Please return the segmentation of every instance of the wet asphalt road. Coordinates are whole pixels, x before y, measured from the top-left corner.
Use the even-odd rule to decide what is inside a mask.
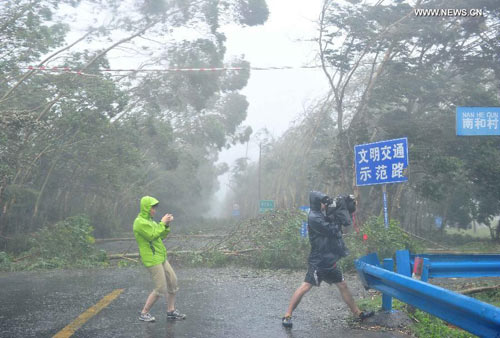
[[[281,337],[405,337],[395,332],[377,332],[361,330],[350,330],[347,324],[348,311],[335,287],[325,284],[307,294],[294,314],[294,326],[292,330],[282,328],[280,319],[286,309],[290,296],[303,279],[305,272],[267,271],[231,267],[216,269],[174,267],[178,275],[180,290],[177,297],[177,308],[188,315],[185,321],[169,322],[165,319],[166,304],[160,299],[150,312],[158,319],[155,323],[146,323],[138,321],[137,317],[152,286],[148,273],[142,266],[118,269],[64,270],[41,272],[0,273],[0,337],[51,337],[106,295],[116,289],[123,288],[124,292],[99,313],[77,330],[73,337]],[[365,293],[356,276],[347,276],[347,280],[356,298]]]

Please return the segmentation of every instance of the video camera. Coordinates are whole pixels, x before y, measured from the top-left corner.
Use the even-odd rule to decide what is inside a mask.
[[[328,221],[332,223],[335,228],[335,249],[341,257],[348,256],[349,252],[342,237],[343,234],[342,227],[346,227],[352,224],[352,215],[356,209],[356,201],[354,195],[349,195],[345,196],[341,195],[333,199],[326,195],[321,202],[327,205],[326,212],[326,217]]]
[[[341,195],[333,199],[327,196],[325,199],[327,203],[326,215],[332,223],[333,222],[338,225],[347,226],[352,225],[352,215],[356,209],[356,201],[354,195]]]

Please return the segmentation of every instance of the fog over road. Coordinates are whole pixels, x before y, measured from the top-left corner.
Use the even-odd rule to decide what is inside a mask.
[[[349,313],[335,287],[324,286],[312,290],[303,300],[294,314],[294,328],[290,330],[283,329],[280,321],[293,291],[303,281],[304,271],[291,272],[285,271],[266,271],[244,268],[181,268],[174,266],[178,275],[180,288],[177,300],[178,309],[187,314],[187,319],[179,322],[166,322],[166,305],[159,301],[150,312],[157,318],[155,323],[140,322],[137,317],[152,285],[147,271],[141,266],[125,268],[0,273],[0,297],[2,305],[0,309],[0,337],[50,337],[56,334],[108,294],[118,289],[125,289],[122,293],[75,331],[73,337],[318,337],[404,337],[396,332],[376,332],[349,329],[347,321]],[[359,297],[365,292],[354,274],[346,277],[355,297]]]

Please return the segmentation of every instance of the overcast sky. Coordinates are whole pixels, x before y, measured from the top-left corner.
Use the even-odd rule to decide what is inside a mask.
[[[267,0],[270,13],[268,21],[263,25],[255,27],[226,26],[224,30],[227,37],[227,56],[243,54],[252,67],[283,66],[291,66],[298,67],[306,65],[317,65],[317,43],[306,41],[317,37],[317,26],[322,0],[301,1],[279,0]],[[328,82],[320,68],[315,69],[305,69],[252,71],[247,87],[241,93],[247,96],[249,104],[248,115],[244,124],[249,125],[253,128],[255,134],[259,129],[267,128],[274,137],[279,137],[287,129],[291,122],[297,119],[302,113],[309,103],[325,95],[328,90]],[[247,146],[241,145],[221,152],[219,161],[228,163],[231,167],[234,160],[245,156]],[[251,138],[248,149],[248,156],[253,160],[258,159],[258,142],[255,138]],[[217,199],[222,200],[227,189],[228,175],[220,177],[221,189],[217,195]]]
[[[226,26],[224,32],[227,37],[227,56],[243,54],[252,67],[283,66],[292,66],[296,67],[319,64],[316,59],[317,51],[317,44],[309,41],[317,36],[317,19],[319,15],[322,0],[298,1],[276,0],[267,0],[270,12],[268,21],[263,25],[255,27]],[[317,69],[305,69],[252,71],[248,86],[241,92],[246,95],[250,105],[245,123],[251,126],[255,132],[262,128],[267,128],[275,138],[282,134],[287,128],[292,120],[296,119],[310,101],[322,96],[328,89],[328,83],[321,70]],[[232,151],[221,153],[221,160],[233,158]],[[256,159],[256,144],[249,151],[249,157]]]

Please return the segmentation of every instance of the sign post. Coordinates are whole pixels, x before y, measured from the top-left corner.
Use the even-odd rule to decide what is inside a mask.
[[[240,216],[240,209],[238,204],[236,203],[233,204],[232,216],[236,218],[239,218]]]
[[[388,207],[387,198],[387,189],[386,184],[383,184],[382,186],[383,198],[383,204],[384,216],[384,220],[385,228],[387,229],[389,226]]]
[[[408,143],[407,138],[401,138],[397,139],[389,140],[366,144],[356,145],[354,148],[355,157],[356,185],[360,186],[382,184],[384,219],[385,227],[388,228],[389,224],[387,194],[386,184],[391,183],[405,182],[408,181]]]

